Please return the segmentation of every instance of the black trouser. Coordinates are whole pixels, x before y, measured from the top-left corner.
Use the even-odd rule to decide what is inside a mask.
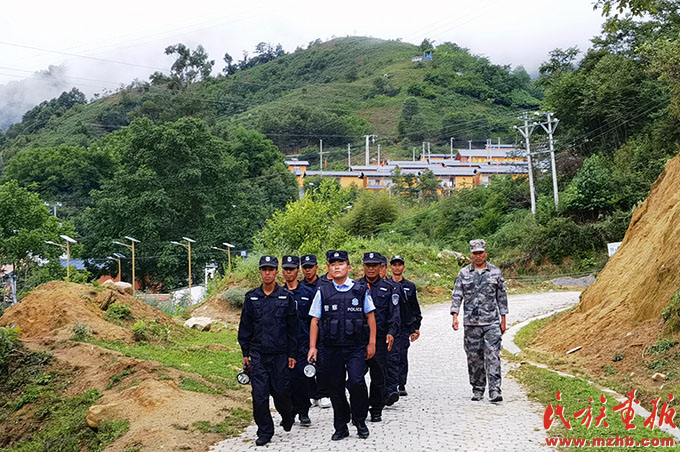
[[[290,383],[290,370],[288,366],[288,357],[286,353],[276,354],[262,354],[256,351],[251,351],[251,379],[253,406],[253,417],[258,427],[257,432],[258,438],[271,438],[274,433],[274,426],[269,407],[269,395],[273,396],[275,407],[285,422],[293,423]]]
[[[384,407],[385,395],[385,389],[387,370],[387,352],[386,336],[376,337],[376,351],[374,357],[367,361],[367,368],[370,373],[371,382],[368,402],[371,414],[381,414]]]
[[[397,334],[393,348],[388,354],[388,369],[386,383],[386,393],[390,394],[397,391],[399,387],[404,387],[407,381],[408,367],[408,350],[410,346],[410,335],[407,328],[402,327],[404,331]]]
[[[324,368],[327,376],[334,415],[334,427],[336,431],[344,430],[350,420],[350,412],[353,423],[365,422],[368,410],[368,393],[364,376],[366,364],[366,345],[346,347],[324,347]],[[345,385],[346,381],[350,396],[349,404],[345,394]]]
[[[309,409],[311,405],[310,400],[314,378],[309,378],[304,375],[304,368],[307,364],[308,346],[299,347],[296,359],[296,364],[292,374],[291,382],[292,390],[292,408],[293,416],[300,414],[308,415]]]
[[[329,385],[323,363],[324,357],[324,350],[323,345],[318,345],[317,348],[318,351],[317,356],[317,370],[316,377],[311,379],[311,398],[316,399],[320,399],[326,397],[330,397]]]

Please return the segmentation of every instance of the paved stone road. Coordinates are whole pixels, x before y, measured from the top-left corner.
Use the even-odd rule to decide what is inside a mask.
[[[313,425],[307,429],[296,424],[291,432],[285,432],[277,425],[281,418],[275,413],[276,434],[266,447],[255,447],[256,428],[253,424],[239,437],[226,440],[213,446],[211,451],[220,452],[265,449],[280,451],[359,451],[369,450],[397,452],[402,451],[521,451],[548,450],[542,425],[543,407],[529,401],[519,384],[511,379],[505,377],[502,384],[504,401],[498,404],[470,401],[471,389],[468,382],[466,360],[462,342],[462,329],[457,332],[452,331],[448,302],[424,307],[421,339],[411,345],[409,380],[407,387],[409,395],[383,411],[383,422],[375,424],[368,422],[370,437],[365,440],[359,439],[354,428],[350,426],[350,438],[336,442],[330,440],[333,430],[331,409],[311,408],[310,413]],[[578,301],[579,292],[550,292],[550,293],[510,296],[508,326],[527,318],[567,306]],[[507,372],[509,366],[504,362],[503,372]]]

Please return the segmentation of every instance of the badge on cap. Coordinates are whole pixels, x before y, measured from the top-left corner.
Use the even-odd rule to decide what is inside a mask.
[[[265,261],[270,262],[271,258],[268,256],[266,256],[265,259]]]
[[[309,261],[310,259],[308,255],[306,258],[305,256],[305,261]]]
[[[291,262],[292,261],[292,257],[289,256],[287,259],[288,262]]]
[[[394,306],[397,306],[399,302],[399,295],[397,294],[393,294],[392,297],[392,302]]]
[[[374,253],[369,253],[369,258],[373,258],[374,257]]]
[[[358,298],[353,298],[352,300],[352,304],[353,306],[357,306],[359,305],[359,301]]]
[[[333,256],[334,257],[339,257],[339,253],[337,252],[335,252]]]

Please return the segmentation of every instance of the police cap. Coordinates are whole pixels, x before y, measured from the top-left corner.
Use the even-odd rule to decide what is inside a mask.
[[[282,265],[281,263],[282,268],[287,269],[294,269],[299,267],[299,258],[298,256],[290,255],[284,255],[282,258]]]
[[[405,259],[402,256],[398,255],[394,255],[390,260],[390,264],[394,264],[396,262],[400,262],[403,264],[405,263]]]
[[[265,255],[260,258],[259,264],[259,268],[267,267],[278,268],[278,259],[274,256],[269,255]]]
[[[376,252],[367,252],[365,253],[364,253],[362,262],[365,264],[381,264],[382,262],[382,256],[380,253]]]
[[[344,261],[348,263],[349,263],[349,260],[347,251],[339,250],[330,250],[326,253],[327,257],[327,261],[330,263],[338,261]]]
[[[315,255],[311,254],[306,254],[301,257],[301,266],[304,267],[313,266],[317,265],[317,258]]]

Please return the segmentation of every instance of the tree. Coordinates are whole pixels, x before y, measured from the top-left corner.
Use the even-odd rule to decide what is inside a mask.
[[[424,201],[435,201],[438,196],[437,190],[440,186],[439,180],[437,178],[431,171],[427,170],[420,173],[419,179],[418,188]]]
[[[200,45],[193,51],[182,43],[171,46],[165,48],[165,55],[178,55],[171,67],[170,77],[166,77],[161,72],[156,72],[150,77],[153,83],[165,83],[174,89],[180,89],[185,88],[190,84],[197,80],[202,80],[209,77],[215,62],[214,60],[210,60],[204,48]]]
[[[230,75],[234,74],[238,69],[238,66],[233,64],[233,57],[231,57],[229,53],[225,53],[223,60],[225,61],[226,65],[223,69],[223,73]]]
[[[611,163],[599,155],[594,155],[585,160],[583,166],[576,175],[567,189],[565,195],[565,204],[568,210],[578,215],[595,216],[610,209],[614,200],[615,187],[613,185],[610,169]]]
[[[365,192],[358,198],[346,219],[346,224],[348,229],[353,235],[366,236],[377,233],[384,224],[390,223],[398,218],[398,213],[396,201],[386,192],[375,193]]]
[[[38,195],[23,188],[15,181],[8,181],[0,186],[0,265],[10,264],[14,265],[16,275],[22,274],[26,275],[29,268],[36,267],[37,263],[34,259],[40,256],[58,262],[62,250],[58,247],[47,245],[45,241],[63,242],[59,234],[75,235],[73,226],[67,222],[60,223],[58,219],[49,215],[48,209]]]
[[[408,137],[409,141],[414,142],[422,141],[425,135],[425,121],[419,109],[419,104],[417,99],[413,97],[405,99],[402,109],[402,114],[397,126],[398,134],[400,138]]]
[[[420,43],[419,50],[422,52],[427,52],[425,51],[430,50],[434,49],[434,42],[436,41],[426,38]]]
[[[545,88],[552,86],[561,76],[576,69],[576,58],[580,52],[578,48],[574,46],[565,50],[557,48],[549,52],[549,59],[541,64],[539,68],[539,77],[535,83]]]

